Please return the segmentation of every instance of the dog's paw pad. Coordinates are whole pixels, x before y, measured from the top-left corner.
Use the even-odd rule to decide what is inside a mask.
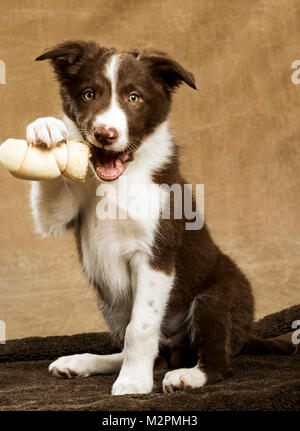
[[[69,375],[73,377],[77,377],[78,375],[79,374],[75,371],[71,369],[68,369],[68,371]]]
[[[55,371],[60,377],[65,378],[69,378],[68,370],[62,371],[63,370],[59,370],[55,368],[54,371],[55,369]]]
[[[203,386],[206,382],[207,378],[204,372],[197,367],[187,369],[180,369],[168,372],[165,376],[163,382],[163,391],[168,393],[183,389],[190,389],[199,387]]]

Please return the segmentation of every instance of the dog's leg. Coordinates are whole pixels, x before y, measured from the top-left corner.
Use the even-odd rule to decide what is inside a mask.
[[[70,222],[76,218],[79,210],[79,204],[66,182],[62,177],[53,180],[32,182],[31,191],[31,206],[36,232],[44,236],[53,236],[57,237],[62,235],[67,229]]]
[[[230,341],[231,337],[230,333],[232,326],[230,321],[231,317],[225,295],[222,295],[223,290],[214,285],[208,288],[203,294],[199,294],[194,300],[191,307],[189,316],[190,322],[190,332],[191,342],[198,347],[198,361],[194,368],[184,368],[167,372],[163,381],[163,390],[166,392],[172,392],[179,389],[185,389],[201,387],[207,382],[214,382],[223,379],[231,374],[230,366],[231,350]]]
[[[52,235],[57,236],[61,235],[66,229],[69,223],[76,217],[79,208],[78,199],[75,199],[68,182],[62,177],[49,181],[38,181],[32,182],[31,195],[31,205],[36,228],[37,232],[46,236]],[[69,136],[68,130],[63,122],[57,119],[50,117],[37,119],[27,127],[26,136],[27,141],[33,145],[45,147],[53,147],[61,142],[66,140]]]
[[[158,347],[159,343],[160,329],[166,306],[173,283],[173,275],[168,275],[162,272],[154,270],[148,263],[145,256],[138,254],[130,263],[132,278],[132,285],[134,297],[134,303],[130,322],[126,330],[124,348],[123,350],[124,358],[123,364],[118,378],[114,384],[112,390],[112,395],[118,395],[138,393],[148,393],[152,391],[153,385],[153,371],[154,361],[158,354]]]
[[[97,374],[110,374],[118,372],[122,366],[123,358],[123,353],[119,353],[108,355],[96,355],[94,354],[86,353],[84,354],[77,354],[58,358],[58,359],[50,364],[49,371],[54,376],[63,378],[86,377]]]

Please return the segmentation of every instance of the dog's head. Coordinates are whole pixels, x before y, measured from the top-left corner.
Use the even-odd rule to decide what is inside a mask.
[[[136,50],[129,52],[118,52],[114,49],[102,48],[94,42],[76,41],[71,41],[63,43],[48,50],[36,59],[37,61],[50,59],[61,87],[61,93],[65,112],[76,124],[84,138],[92,144],[92,160],[96,174],[103,180],[115,180],[124,172],[127,162],[133,159],[135,152],[145,137],[153,132],[155,128],[165,121],[169,113],[172,93],[183,81],[193,88],[196,88],[193,75],[164,53],[154,50]]]

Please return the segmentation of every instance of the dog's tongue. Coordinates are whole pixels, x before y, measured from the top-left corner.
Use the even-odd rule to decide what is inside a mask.
[[[106,180],[115,180],[124,172],[125,168],[124,162],[126,161],[124,155],[117,157],[112,153],[110,154],[105,154],[101,159],[97,161],[95,168],[98,175],[101,179]]]

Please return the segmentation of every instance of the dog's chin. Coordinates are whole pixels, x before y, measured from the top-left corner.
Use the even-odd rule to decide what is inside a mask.
[[[127,163],[133,159],[133,155],[130,150],[126,150],[122,152],[117,152],[103,148],[96,147],[95,145],[91,145],[91,163],[93,167],[96,177],[102,181],[112,181],[116,180],[126,171]]]

